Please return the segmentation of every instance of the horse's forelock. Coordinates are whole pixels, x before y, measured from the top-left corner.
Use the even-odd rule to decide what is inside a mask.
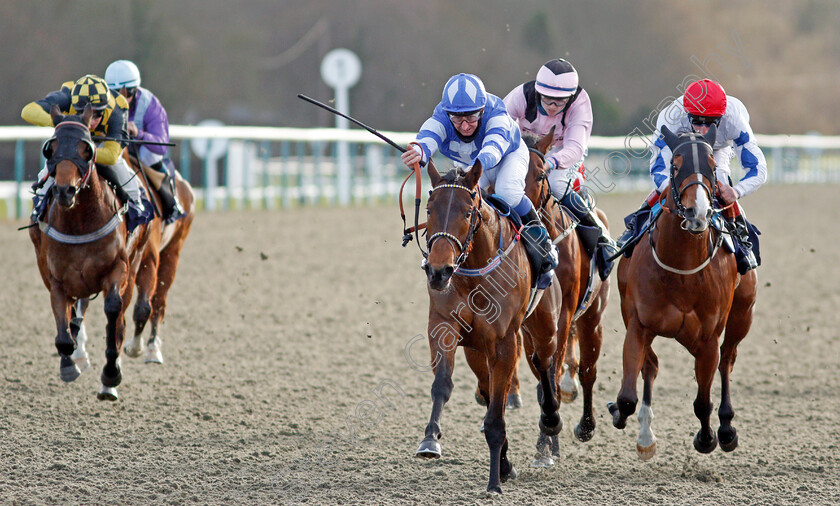
[[[542,138],[534,133],[532,132],[522,132],[522,139],[525,143],[528,148],[536,149],[538,143]]]
[[[454,168],[449,171],[441,176],[442,182],[448,184],[463,184],[466,177],[466,172],[462,169],[458,168]]]

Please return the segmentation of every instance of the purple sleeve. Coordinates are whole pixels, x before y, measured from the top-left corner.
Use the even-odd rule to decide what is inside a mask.
[[[139,139],[155,142],[169,142],[169,126],[166,112],[157,98],[153,96],[144,116],[143,121],[144,130],[138,133]],[[154,153],[162,155],[166,154],[168,147],[159,145],[146,145],[145,147]]]

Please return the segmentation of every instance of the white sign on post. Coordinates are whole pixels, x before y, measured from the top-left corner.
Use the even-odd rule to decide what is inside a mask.
[[[228,139],[220,138],[195,138],[190,143],[190,147],[196,156],[204,160],[204,191],[205,209],[213,211],[215,208],[215,190],[218,184],[217,177],[217,160],[227,153]],[[207,127],[220,127],[224,125],[221,121],[212,119],[200,121],[196,126]]]
[[[335,89],[335,109],[349,116],[349,99],[348,90],[359,81],[361,73],[361,63],[357,55],[348,49],[336,49],[329,52],[321,62],[321,76],[326,83]],[[350,179],[349,148],[346,141],[337,142],[338,186],[338,197],[340,205],[347,205],[350,201],[350,190],[349,183]],[[348,129],[348,119],[336,115],[336,129]]]

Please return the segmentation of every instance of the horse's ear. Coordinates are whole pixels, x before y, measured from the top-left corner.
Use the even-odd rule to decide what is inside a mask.
[[[482,173],[483,168],[481,163],[477,158],[474,164],[465,176],[464,185],[466,187],[472,189],[476,187],[478,183]]]
[[[50,114],[52,121],[54,127],[56,125],[62,121],[64,115],[61,112],[60,108],[57,104],[53,104],[50,109]]]
[[[707,132],[704,136],[704,138],[714,150],[715,143],[717,126],[713,124],[711,124]]]
[[[547,153],[554,140],[555,129],[556,125],[552,126],[548,133],[540,139],[540,141],[536,144],[536,148],[544,155]]]
[[[439,185],[441,181],[441,177],[434,164],[432,160],[430,159],[427,164],[427,169],[433,188]]]
[[[90,121],[92,116],[93,111],[91,106],[89,102],[85,106],[84,110],[81,117],[82,121],[85,125],[90,125]]]
[[[666,144],[673,151],[676,146],[678,142],[678,138],[676,134],[675,134],[664,124],[660,129],[663,138]]]

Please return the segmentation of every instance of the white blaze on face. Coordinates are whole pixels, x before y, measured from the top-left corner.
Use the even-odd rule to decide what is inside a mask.
[[[708,198],[707,192],[706,192],[702,183],[702,176],[697,173],[696,178],[701,184],[694,185],[695,197],[695,202],[697,214],[696,215],[698,218],[708,216],[711,207],[711,203]]]

